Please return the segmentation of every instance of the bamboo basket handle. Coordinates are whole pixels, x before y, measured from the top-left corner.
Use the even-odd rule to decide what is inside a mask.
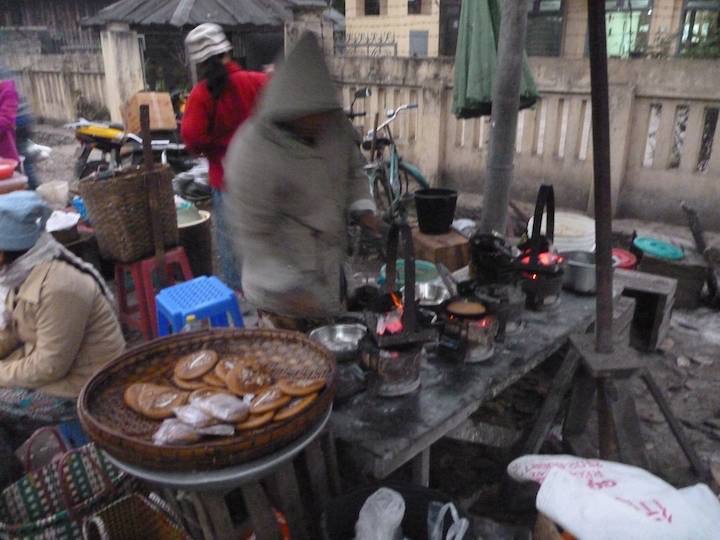
[[[149,208],[155,254],[155,261],[158,273],[160,289],[166,288],[168,282],[165,263],[164,238],[163,229],[159,219],[159,177],[154,172],[154,163],[153,159],[149,109],[149,105],[140,105],[141,132],[143,141],[143,158],[145,173],[145,184],[149,202]]]
[[[68,448],[65,442],[55,426],[47,426],[37,429],[31,436],[28,441],[25,456],[25,461],[23,464],[25,468],[25,472],[28,473],[32,471],[32,449],[34,444],[41,434],[46,432],[51,433],[59,444],[62,451],[67,453]]]
[[[104,521],[100,516],[94,516],[83,522],[83,540],[112,540]]]
[[[58,479],[64,504],[72,519],[77,517],[76,506],[73,502],[69,486],[64,472],[66,464],[73,455],[86,456],[90,466],[96,470],[105,485],[105,489],[96,495],[106,494],[114,492],[115,488],[109,476],[92,455],[84,453],[82,448],[67,451],[58,463]],[[82,506],[79,503],[77,507]]]
[[[186,531],[181,516],[177,514],[163,498],[159,494],[152,492],[145,497],[146,501],[158,511],[162,513],[171,523],[176,529],[182,529],[183,534]]]

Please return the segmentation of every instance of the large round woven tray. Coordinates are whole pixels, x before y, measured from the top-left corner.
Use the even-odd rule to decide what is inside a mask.
[[[273,452],[292,442],[319,421],[331,405],[335,391],[336,367],[334,359],[328,351],[298,333],[278,330],[233,330],[224,329],[181,334],[154,341],[125,353],[96,374],[83,388],[78,401],[79,418],[88,436],[100,447],[121,461],[147,468],[169,471],[187,471],[216,469],[237,465]],[[220,438],[206,438],[196,444],[180,446],[167,445],[159,446],[153,444],[152,437],[160,422],[147,419],[128,408],[123,401],[124,390],[131,382],[148,381],[170,384],[175,361],[181,356],[200,349],[212,349],[221,355],[232,354],[253,356],[269,370],[275,378],[326,378],[327,384],[313,404],[299,414],[283,422],[274,422],[256,430],[241,432],[232,437]],[[288,367],[287,359],[303,357],[305,366],[293,368]]]

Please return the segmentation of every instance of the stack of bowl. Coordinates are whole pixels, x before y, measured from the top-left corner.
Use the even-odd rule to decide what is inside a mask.
[[[561,253],[578,251],[595,252],[595,220],[582,214],[567,212],[556,212],[555,216],[554,237],[554,245],[556,250]],[[541,234],[545,234],[546,228],[546,214],[544,214],[541,229]],[[528,231],[532,231],[533,223],[533,218],[531,218],[528,224]]]

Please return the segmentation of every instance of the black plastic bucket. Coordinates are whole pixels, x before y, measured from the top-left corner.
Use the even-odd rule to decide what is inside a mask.
[[[422,233],[431,235],[438,234],[445,234],[449,232],[454,218],[458,194],[456,190],[440,188],[430,188],[416,191],[414,194],[416,206],[419,228]]]
[[[381,487],[386,487],[394,490],[401,494],[405,502],[406,509],[402,525],[403,536],[416,540],[424,540],[428,538],[427,522],[429,505],[434,501],[445,503],[450,502],[450,497],[441,493],[424,487],[408,484],[396,484],[391,483],[360,488],[337,498],[330,502],[321,518],[321,534],[323,540],[350,540],[355,538],[355,525],[358,519],[360,511],[367,498]],[[471,525],[463,540],[474,538]],[[446,517],[445,533],[450,526],[449,513]],[[467,514],[458,508],[459,516],[469,518]]]

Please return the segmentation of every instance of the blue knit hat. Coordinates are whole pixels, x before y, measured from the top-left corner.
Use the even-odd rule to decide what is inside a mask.
[[[36,242],[44,230],[46,222],[51,212],[39,195],[33,191],[18,191],[0,196],[0,251],[22,251],[30,249]]]

